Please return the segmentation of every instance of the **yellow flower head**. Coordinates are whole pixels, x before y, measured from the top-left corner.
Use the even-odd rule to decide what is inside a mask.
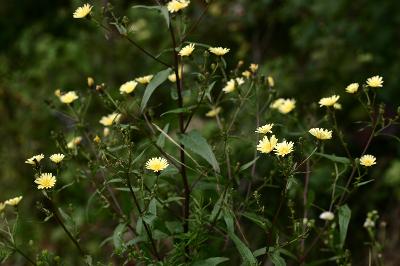
[[[119,89],[121,94],[129,94],[134,91],[138,83],[135,81],[129,81],[121,85]]]
[[[150,83],[150,82],[153,77],[153,75],[148,75],[140,77],[139,77],[135,79],[138,83],[142,84],[146,84]]]
[[[75,137],[72,139],[67,143],[67,147],[68,149],[72,149],[74,148],[81,143],[82,139],[82,137],[80,136],[76,136],[78,137]]]
[[[278,141],[274,134],[269,139],[266,135],[262,140],[260,140],[258,145],[257,146],[257,150],[261,152],[262,153],[269,153],[273,150],[276,145]]]
[[[90,14],[90,13],[92,9],[94,7],[88,4],[84,4],[82,7],[78,7],[73,14],[73,18],[83,18]]]
[[[180,50],[179,55],[183,57],[184,56],[190,56],[194,50],[195,49],[195,45],[191,43],[191,44],[188,45],[184,47]]]
[[[15,197],[5,201],[4,204],[7,205],[14,206],[18,205],[20,201],[21,201],[23,197],[21,196],[17,197]]]
[[[366,82],[369,87],[383,87],[383,82],[384,82],[382,77],[377,75],[367,79],[367,82]]]
[[[0,202],[0,213],[5,209],[6,205],[5,203]]]
[[[170,13],[178,12],[182,9],[186,8],[190,3],[190,1],[188,0],[173,0],[169,2],[168,1],[167,8]]]
[[[146,163],[146,169],[151,170],[155,172],[159,172],[163,170],[168,167],[169,164],[168,163],[166,159],[161,157],[156,157],[149,159]]]
[[[110,134],[110,129],[108,127],[104,127],[103,132],[103,136],[106,137]]]
[[[39,189],[49,189],[54,187],[56,183],[56,177],[51,173],[42,173],[39,178],[35,179],[34,183],[35,182],[38,186],[36,187]]]
[[[88,87],[92,87],[94,84],[94,79],[91,77],[87,77],[87,83]]]
[[[329,211],[324,211],[326,212],[321,213],[319,217],[321,219],[326,221],[330,221],[334,219],[334,217],[335,217],[333,213]]]
[[[323,106],[329,107],[327,106],[332,106],[337,102],[340,97],[341,96],[335,95],[334,95],[330,97],[327,97],[320,99],[319,103],[321,108]]]
[[[234,79],[230,79],[226,84],[224,88],[222,89],[225,93],[229,93],[234,91],[236,88],[235,80]]]
[[[272,129],[274,125],[272,122],[271,124],[267,124],[263,126],[257,128],[255,132],[258,133],[263,134],[272,133]]]
[[[293,149],[294,143],[292,142],[283,141],[275,145],[275,146],[274,150],[276,155],[283,157],[292,152],[293,152]]]
[[[54,95],[58,97],[62,96],[61,95],[61,90],[60,89],[56,89],[54,92]]]
[[[257,64],[253,64],[255,63],[251,64],[249,68],[251,71],[251,72],[255,73],[258,69],[259,65]]]
[[[211,47],[210,46],[209,51],[212,53],[218,56],[220,56],[224,55],[230,51],[230,49],[229,48],[217,47]]]
[[[287,99],[279,98],[273,102],[270,107],[274,109],[276,109],[280,112],[284,114],[286,114],[290,112],[295,108],[296,104],[296,103],[295,99]]]
[[[359,84],[357,83],[351,83],[351,84],[347,86],[345,90],[346,90],[347,93],[351,93],[352,94],[357,92],[359,87]]]
[[[272,76],[268,76],[267,79],[267,80],[269,87],[274,87],[275,82],[274,81],[273,77]]]
[[[295,107],[296,101],[293,99],[287,99],[282,103],[283,104],[279,106],[278,111],[283,114],[286,114],[292,111]]]
[[[309,133],[318,139],[323,140],[331,139],[332,137],[332,131],[330,130],[325,129],[321,128],[313,128],[309,130]]]
[[[121,117],[121,114],[117,113],[113,113],[102,117],[99,122],[103,125],[106,126],[110,126],[115,123],[118,123]]]
[[[215,107],[213,108],[208,112],[206,114],[207,117],[216,117],[220,112],[222,110],[221,107]]]
[[[335,103],[333,106],[334,109],[341,110],[342,109],[342,105],[339,103]]]
[[[55,163],[57,164],[61,162],[64,159],[65,155],[60,153],[56,154],[54,154],[50,156],[50,160]]]
[[[101,142],[101,138],[97,135],[96,135],[93,140],[95,143],[100,143]]]
[[[250,78],[252,74],[251,73],[251,72],[247,70],[243,72],[242,71],[242,76],[244,76],[246,78]]]
[[[360,164],[364,166],[369,167],[376,164],[376,157],[372,155],[363,155],[360,159]]]
[[[40,155],[36,155],[26,160],[25,163],[35,165],[35,164],[40,162],[44,157],[44,155],[42,154],[38,154]]]
[[[59,95],[59,98],[62,103],[69,104],[78,99],[79,97],[76,93],[75,91],[70,91],[66,93],[61,95],[60,97]]]

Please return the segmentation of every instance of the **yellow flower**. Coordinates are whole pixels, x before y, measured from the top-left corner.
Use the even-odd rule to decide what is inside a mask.
[[[255,63],[251,64],[249,68],[250,68],[251,72],[255,73],[258,69],[259,65],[258,67],[258,64],[253,64]]]
[[[243,84],[245,82],[243,78],[239,77],[238,76],[235,80],[236,82],[239,86]]]
[[[285,101],[285,99],[281,98],[276,99],[273,103],[272,103],[270,107],[273,109],[278,109]]]
[[[0,213],[5,209],[6,205],[5,203],[0,202]]]
[[[296,101],[293,99],[287,99],[279,106],[278,111],[281,113],[286,114],[292,111],[295,107]]]
[[[75,91],[70,91],[60,96],[59,98],[62,103],[69,104],[78,99],[79,98]]]
[[[92,77],[88,77],[87,80],[88,87],[92,87],[94,84],[94,79]]]
[[[60,153],[56,154],[54,154],[49,157],[51,161],[52,161],[57,164],[61,162],[64,159],[65,155]]]
[[[186,8],[190,3],[190,1],[188,0],[173,0],[169,2],[168,1],[167,8],[170,13],[178,12],[182,9]]]
[[[61,90],[60,89],[56,89],[54,92],[54,95],[58,97],[62,96],[61,95]]]
[[[150,82],[153,77],[153,75],[148,75],[140,77],[139,77],[135,79],[138,83],[142,84],[146,84],[150,83]]]
[[[40,162],[44,157],[44,155],[42,154],[38,154],[40,155],[36,155],[26,160],[25,163],[35,165],[35,164]]]
[[[174,82],[176,82],[176,74],[174,73],[170,74],[168,77],[169,81]]]
[[[274,109],[276,109],[280,112],[284,114],[286,114],[290,112],[295,108],[296,104],[296,103],[295,99],[289,99],[279,98],[273,102],[270,107]]]
[[[266,136],[261,140],[260,140],[258,145],[257,146],[257,150],[261,152],[262,153],[269,153],[273,150],[276,145],[278,141],[274,134],[273,134],[269,140],[267,136]]]
[[[327,97],[320,99],[319,103],[320,105],[320,107],[325,106],[332,106],[337,102],[340,97],[341,96],[335,95],[334,95],[330,97]]]
[[[229,48],[217,47],[211,47],[210,46],[209,51],[212,53],[218,56],[220,56],[224,55],[230,51],[230,49]]]
[[[263,126],[257,128],[255,132],[258,133],[263,134],[272,133],[272,129],[274,125],[272,122],[271,124],[267,124]]]
[[[324,211],[326,212],[321,213],[319,217],[321,219],[326,221],[330,221],[334,219],[334,215],[333,213],[329,211]]]
[[[345,90],[346,90],[347,93],[351,93],[352,94],[357,92],[359,87],[359,84],[357,83],[351,83],[351,84],[347,86]]]
[[[73,18],[83,18],[87,16],[91,11],[93,7],[94,6],[92,6],[88,4],[84,4],[82,7],[78,7],[73,14]]]
[[[181,49],[179,53],[180,56],[190,56],[194,50],[195,49],[195,45],[194,44],[190,44],[186,46]]]
[[[163,170],[168,167],[169,164],[165,158],[157,157],[156,157],[149,159],[146,163],[146,169],[151,170],[155,172],[159,172]]]
[[[293,149],[294,143],[292,142],[283,141],[283,142],[276,144],[274,150],[276,155],[283,157],[292,152],[293,152]]]
[[[20,201],[21,201],[23,197],[21,196],[17,197],[15,197],[5,201],[4,204],[7,205],[14,206],[18,205]]]
[[[247,70],[243,72],[242,71],[242,76],[244,76],[246,78],[250,78],[252,74],[251,73],[251,72]]]
[[[110,134],[110,129],[107,127],[106,126],[103,130],[103,136],[106,137]]]
[[[103,116],[99,122],[103,125],[106,126],[110,126],[115,123],[118,123],[121,117],[121,114],[117,113],[113,113],[106,116]]]
[[[56,183],[56,177],[51,173],[42,173],[39,178],[35,179],[34,183],[35,182],[38,186],[36,187],[39,189],[49,189],[54,187]]]
[[[74,148],[81,143],[82,139],[82,137],[80,136],[76,136],[78,137],[75,137],[67,143],[67,147],[68,149],[72,149]]]
[[[215,107],[213,108],[208,112],[206,114],[207,117],[215,117],[220,113],[221,109],[221,107]]]
[[[119,89],[121,94],[129,94],[134,91],[138,83],[135,81],[129,81],[121,85]]]
[[[96,135],[93,140],[95,143],[100,143],[101,141],[100,137],[97,135]]]
[[[229,93],[234,91],[236,88],[235,80],[234,79],[230,79],[226,84],[226,86],[222,89],[225,93]]]
[[[383,87],[383,79],[382,77],[377,75],[367,79],[367,82],[366,82],[369,87]]]
[[[372,155],[363,155],[360,159],[360,164],[364,166],[369,167],[376,164],[376,157]]]
[[[330,130],[325,129],[321,128],[313,128],[309,130],[309,133],[318,139],[323,140],[331,139],[332,137],[332,131]]]
[[[334,109],[342,110],[340,109],[342,109],[342,105],[340,103],[336,103],[333,105]]]
[[[272,76],[268,76],[267,79],[267,80],[269,87],[274,87],[274,83],[275,85],[274,80]]]

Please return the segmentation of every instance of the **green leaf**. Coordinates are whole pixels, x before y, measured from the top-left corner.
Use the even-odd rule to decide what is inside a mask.
[[[340,246],[343,247],[345,242],[346,237],[349,223],[351,216],[351,211],[348,205],[343,205],[338,209],[339,219],[340,239]]]
[[[235,245],[243,261],[244,265],[250,266],[254,266],[257,265],[257,261],[250,249],[233,233],[228,231],[228,234],[231,239]]]
[[[161,133],[158,138],[156,143],[159,147],[163,148],[165,144],[165,135]],[[169,122],[163,129],[164,132],[168,133],[169,127]]]
[[[271,225],[270,221],[267,219],[254,213],[246,212],[241,214],[243,215],[242,216],[248,219],[258,225],[263,229],[265,230],[266,229]]]
[[[153,198],[150,202],[149,204],[147,213],[143,216],[143,221],[147,224],[151,225],[156,218],[157,212],[157,203],[155,198]]]
[[[249,162],[245,164],[240,167],[239,172],[243,171],[247,169],[253,165],[259,158],[258,155],[256,158]]]
[[[272,262],[275,266],[286,266],[286,263],[284,259],[280,256],[280,252],[279,249],[271,248],[269,250],[269,256]]]
[[[223,257],[213,257],[203,260],[197,261],[192,264],[192,266],[215,266],[221,263],[229,260],[229,258]]]
[[[187,106],[189,107],[185,107],[173,109],[169,111],[165,112],[159,116],[163,116],[167,114],[173,114],[186,113],[190,113],[190,111],[194,109],[197,106]]]
[[[142,99],[141,106],[141,112],[143,112],[143,111],[147,105],[148,102],[155,89],[161,85],[167,78],[169,74],[171,69],[169,68],[159,72],[152,78],[150,82],[147,86]]]
[[[184,134],[180,135],[180,142],[184,145],[186,149],[188,149],[204,158],[206,161],[210,163],[210,164],[216,172],[220,172],[220,170],[219,165],[213,152],[210,146],[207,142],[206,139],[203,138],[199,132],[194,130],[189,133]]]
[[[119,249],[121,248],[123,243],[123,239],[122,236],[124,231],[126,227],[126,225],[124,224],[119,224],[115,229],[113,235],[113,242],[115,249]]]
[[[349,164],[351,163],[350,159],[349,159],[346,157],[340,157],[333,155],[329,155],[321,153],[315,153],[315,154],[330,160],[334,162],[342,163],[345,164]]]
[[[163,16],[168,28],[169,28],[170,24],[170,19],[167,7],[165,6],[154,6],[138,5],[134,5],[136,6],[132,6],[132,8],[140,8],[152,10],[158,10],[162,15]]]

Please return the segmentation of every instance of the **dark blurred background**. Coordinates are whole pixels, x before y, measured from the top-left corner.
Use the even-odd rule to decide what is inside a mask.
[[[337,92],[343,93],[346,86],[353,82],[363,83],[369,76],[382,75],[385,82],[379,93],[379,100],[386,102],[386,113],[393,116],[400,102],[398,86],[400,79],[400,1],[342,0],[329,1],[311,0],[219,0],[213,2],[199,27],[187,40],[218,46],[230,47],[232,52],[227,59],[232,68],[240,59],[248,63],[260,63],[260,71],[274,77],[276,85],[282,96],[297,98],[299,109],[308,107],[302,103],[315,102],[321,97]],[[53,91],[58,88],[65,90],[87,90],[86,77],[92,76],[97,83],[105,82],[111,87],[117,88],[128,79],[160,70],[159,66],[150,61],[117,35],[106,34],[88,21],[72,19],[72,13],[82,1],[36,1],[0,1],[0,174],[1,200],[24,193],[29,203],[29,191],[32,187],[31,168],[23,164],[26,158],[39,152],[52,153],[56,149],[50,138],[50,132],[59,128],[58,119],[45,102],[53,98]],[[367,211],[376,208],[388,223],[387,243],[384,256],[393,263],[400,261],[399,249],[400,211],[399,205],[400,189],[400,152],[398,142],[378,138],[372,146],[373,153],[385,159],[379,161],[381,171],[373,176],[378,179],[374,184],[359,193],[357,201],[351,199],[355,225],[361,227]],[[136,4],[153,4],[153,1],[108,1],[115,6],[115,13],[128,16],[135,30],[133,38],[156,54],[170,45],[164,22],[156,13],[139,11],[130,7]],[[354,121],[365,119],[365,114],[353,101],[342,97],[343,110],[339,114],[341,122],[349,132],[355,128]],[[365,254],[359,240],[364,238],[352,235],[350,230],[350,242],[355,252],[355,262]],[[205,5],[204,1],[193,0],[189,12],[192,17],[199,17]],[[368,132],[354,134],[352,150],[358,151],[365,142]],[[93,1],[96,10],[107,1]],[[28,216],[30,206],[28,202],[21,208]],[[39,238],[44,232],[34,231],[31,238]],[[399,134],[398,129],[392,129],[391,134]]]

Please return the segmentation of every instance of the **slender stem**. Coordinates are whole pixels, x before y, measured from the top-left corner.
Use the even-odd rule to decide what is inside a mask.
[[[130,181],[130,175],[129,177],[130,171],[131,157],[132,155],[131,150],[130,148],[129,155],[129,163],[127,173],[127,181],[128,187],[133,199],[137,209],[138,209],[139,215],[142,218],[143,214],[142,210],[140,206],[136,196],[133,190],[132,185]],[[143,224],[147,235],[151,243],[152,248],[155,256],[156,256],[157,260],[161,260],[161,257],[157,250],[157,248],[154,240],[151,233],[150,229],[144,220],[142,219],[143,221]]]
[[[121,33],[118,32],[120,31],[117,31],[119,35],[120,36],[125,39],[139,50],[151,58],[155,61],[165,66],[170,67],[170,65],[166,63],[154,56],[149,52],[137,43],[132,39],[126,35]],[[97,20],[93,18],[91,18],[97,25],[104,29],[108,32],[112,32],[111,28],[108,27]]]
[[[30,263],[35,266],[37,265],[32,259],[16,246],[16,245],[13,241],[15,240],[10,240],[5,237],[1,233],[0,236],[4,241],[10,245],[11,245],[11,248],[22,256]]]
[[[66,227],[64,223],[60,217],[59,213],[56,206],[50,197],[46,197],[50,205],[52,213],[59,224],[63,229],[70,239],[74,244],[79,251],[80,255],[83,257],[85,256],[85,252],[84,251],[81,247],[77,240]]]
[[[181,165],[180,170],[184,187],[184,198],[183,215],[184,223],[183,225],[184,233],[187,233],[189,230],[189,226],[190,208],[189,210],[190,202],[190,188],[187,176],[185,162],[185,149],[183,143],[180,146],[180,157]],[[176,50],[176,40],[174,31],[172,23],[171,23],[169,28],[173,46],[174,58],[174,70],[176,78],[176,85],[178,97],[178,107],[181,108],[183,107],[183,99],[182,95],[183,89],[183,83],[181,78],[179,74],[179,67],[180,59],[177,51]],[[180,131],[183,135],[185,132],[184,114],[179,112],[179,124]],[[185,245],[185,256],[186,254],[185,260],[187,260],[189,256],[189,246]],[[182,75],[183,78],[183,72]]]
[[[303,215],[303,219],[306,219],[308,215],[307,203],[308,201],[308,192],[310,173],[310,162],[311,161],[307,160],[306,164],[305,181],[303,195],[303,204],[304,208]],[[301,243],[301,253],[304,253],[305,240],[306,239],[302,238]],[[303,221],[303,233],[305,232],[306,228],[306,226]]]

